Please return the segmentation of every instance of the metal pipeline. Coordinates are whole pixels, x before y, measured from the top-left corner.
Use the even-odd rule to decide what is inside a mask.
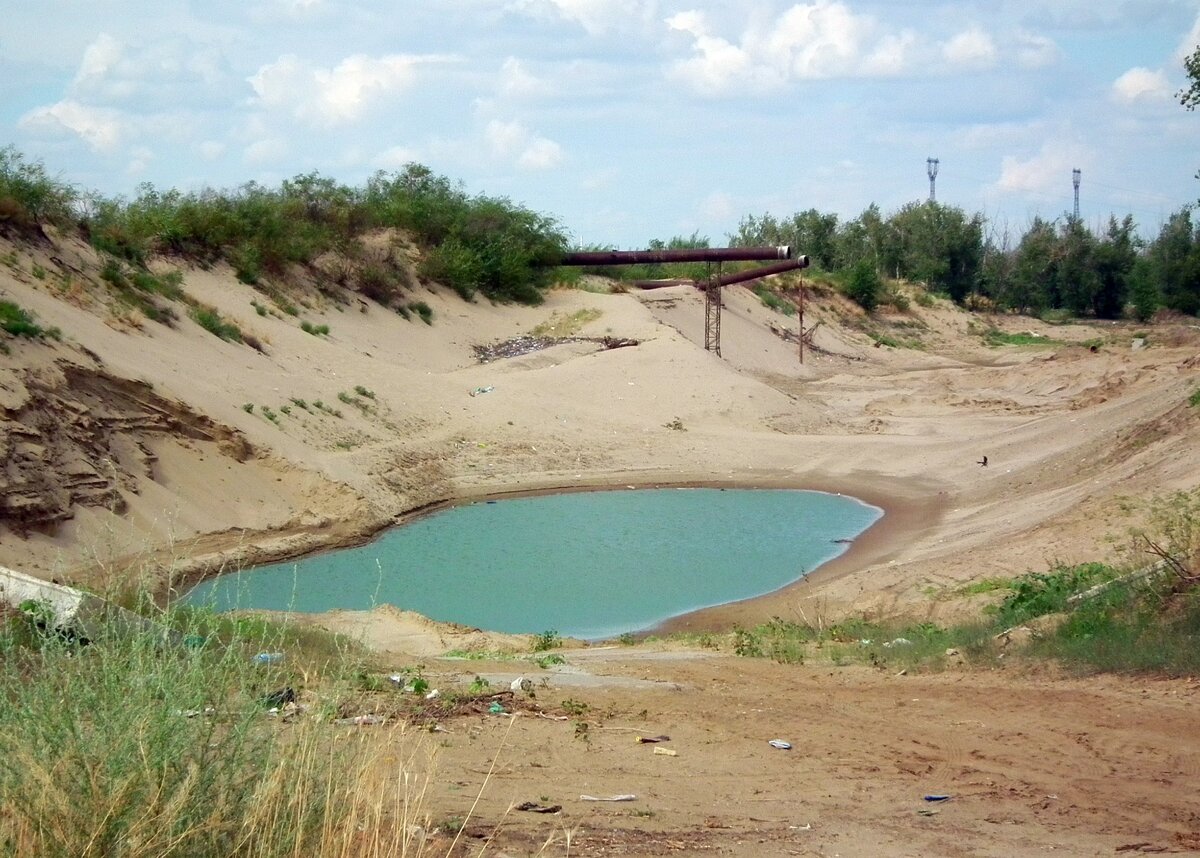
[[[726,286],[757,279],[793,270],[807,268],[810,264],[810,259],[807,255],[803,255],[798,258],[757,268],[725,275],[710,282],[716,286]],[[705,288],[705,284],[698,284],[698,288]]]
[[[566,253],[558,263],[563,266],[598,266],[663,263],[700,262],[760,261],[776,259],[792,260],[792,249],[788,246],[768,247],[696,248],[626,251],[594,251]]]

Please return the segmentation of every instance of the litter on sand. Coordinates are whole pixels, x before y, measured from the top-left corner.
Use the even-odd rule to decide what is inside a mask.
[[[947,794],[928,794],[923,797],[926,802],[944,802],[950,800],[951,796]]]
[[[373,726],[380,725],[386,722],[386,718],[382,716],[374,714],[366,714],[346,718],[338,719],[333,723],[340,726]]]
[[[606,802],[615,802],[634,801],[637,797],[633,794],[620,794],[608,796],[593,796],[584,794],[579,796],[581,801]]]
[[[550,814],[559,813],[562,809],[562,805],[540,805],[536,803],[527,801],[520,804],[515,807],[516,810],[544,814]]]
[[[772,739],[767,743],[771,746],[777,749],[784,750],[789,750],[793,747],[789,742],[778,739]]]
[[[655,747],[653,750],[653,754],[673,757],[678,755],[677,751],[672,749]]]
[[[469,392],[472,397],[492,392],[495,388],[491,385],[477,387]]]
[[[646,737],[639,736],[635,738],[637,743],[656,743],[669,741],[670,737],[666,735],[658,735],[660,736]]]

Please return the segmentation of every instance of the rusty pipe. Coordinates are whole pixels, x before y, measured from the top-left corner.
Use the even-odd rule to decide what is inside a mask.
[[[803,255],[798,258],[753,269],[732,273],[710,281],[710,285],[721,286],[726,286],[753,280],[793,270],[807,268],[811,262],[807,255]],[[705,288],[705,284],[701,284],[699,288]]]
[[[692,286],[696,285],[693,279],[682,279],[676,278],[674,279],[636,280],[631,282],[633,286],[644,290],[649,290],[683,285]]]
[[[564,254],[559,263],[564,266],[599,266],[660,263],[750,261],[779,259],[786,260],[792,258],[792,249],[788,246],[767,247],[695,248],[628,251],[583,251]]]

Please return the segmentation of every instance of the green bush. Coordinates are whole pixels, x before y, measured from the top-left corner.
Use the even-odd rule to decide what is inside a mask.
[[[0,329],[12,335],[34,339],[41,338],[48,335],[48,331],[35,323],[32,316],[22,308],[10,301],[0,300]],[[55,338],[54,333],[49,335]]]
[[[1016,626],[1036,617],[1066,610],[1068,598],[1097,584],[1117,577],[1118,573],[1113,567],[1100,563],[1087,563],[1068,567],[1059,567],[1047,573],[1029,573],[1013,580],[1009,585],[1010,591],[998,606],[992,609],[998,623],[1006,627]]]
[[[857,262],[850,271],[845,288],[845,295],[869,313],[876,309],[882,287],[882,282],[873,265],[868,260],[864,259]]]
[[[243,336],[237,325],[223,319],[215,308],[199,304],[191,308],[190,314],[194,321],[207,331],[224,340],[239,343],[243,342]]]
[[[412,311],[416,312],[423,322],[428,325],[432,325],[434,314],[432,308],[424,301],[410,303],[408,306]],[[404,318],[409,318],[406,314]]]
[[[52,224],[62,228],[74,223],[74,206],[78,198],[77,192],[70,186],[50,178],[41,162],[29,162],[13,145],[0,148],[0,229],[7,227],[21,233],[31,234],[42,224]]]

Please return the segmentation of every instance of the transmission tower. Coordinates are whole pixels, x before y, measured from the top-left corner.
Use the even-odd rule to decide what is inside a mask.
[[[939,159],[935,158],[927,158],[927,174],[929,179],[930,185],[929,202],[936,202],[936,191],[935,186],[936,178],[938,173]]]
[[[1081,180],[1081,171],[1078,167],[1072,170],[1072,179],[1074,191],[1074,218],[1077,222],[1080,216],[1079,196],[1079,192]]]

